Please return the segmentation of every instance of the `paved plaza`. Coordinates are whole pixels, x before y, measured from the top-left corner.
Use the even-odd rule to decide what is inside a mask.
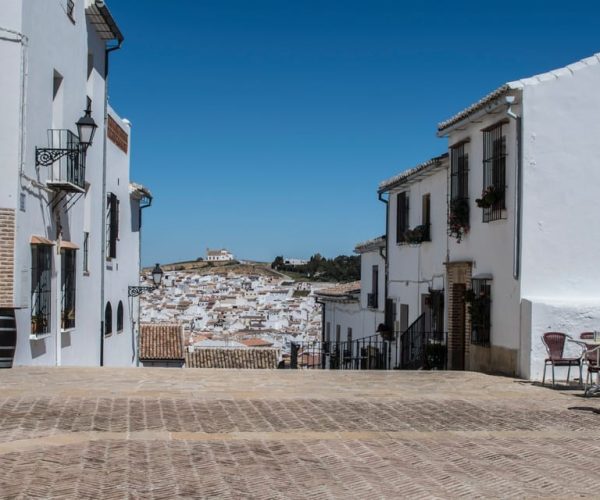
[[[508,378],[461,372],[379,372],[245,371],[177,369],[115,369],[19,368],[0,372],[0,497],[5,498],[339,498],[576,497],[600,495],[598,464],[600,453],[600,399],[581,399],[581,391],[557,391]]]

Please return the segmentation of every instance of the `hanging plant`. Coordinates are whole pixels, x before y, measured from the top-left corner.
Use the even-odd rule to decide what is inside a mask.
[[[504,199],[504,189],[498,187],[491,185],[482,191],[481,198],[475,199],[476,203],[479,208],[489,208],[493,206]]]
[[[460,243],[464,235],[469,232],[470,227],[469,222],[469,203],[467,199],[462,198],[460,199],[451,200],[448,222],[448,229],[450,236],[456,238],[458,244]]]
[[[420,225],[412,229],[405,231],[404,236],[404,241],[409,244],[419,244],[423,242],[429,240],[429,233],[427,225]]]

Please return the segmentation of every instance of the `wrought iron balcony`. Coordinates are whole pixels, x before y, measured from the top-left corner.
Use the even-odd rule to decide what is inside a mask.
[[[48,131],[48,148],[36,148],[36,165],[48,167],[48,175],[46,184],[49,188],[57,191],[72,192],[84,192],[85,184],[85,153],[79,141],[78,137],[69,130],[56,129],[52,129]]]

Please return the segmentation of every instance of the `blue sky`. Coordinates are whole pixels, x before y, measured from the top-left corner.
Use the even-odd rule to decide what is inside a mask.
[[[144,213],[143,258],[145,264],[198,258],[209,247],[227,247],[241,258],[271,260],[277,255],[305,258],[317,252],[327,256],[351,253],[355,243],[384,233],[384,208],[375,195],[378,182],[444,151],[445,141],[435,137],[435,125],[507,81],[549,70],[600,52],[600,4],[590,1],[510,1],[499,2],[380,1],[181,0],[177,2],[114,0],[108,4],[126,38],[123,48],[111,56],[110,99],[120,114],[132,121],[132,179],[147,185],[155,196],[154,205]]]

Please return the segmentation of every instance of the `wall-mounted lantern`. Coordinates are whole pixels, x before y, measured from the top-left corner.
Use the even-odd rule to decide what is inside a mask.
[[[164,273],[159,264],[157,263],[154,268],[152,272],[152,280],[154,284],[153,286],[128,286],[128,297],[136,297],[147,291],[155,290],[161,285]]]

